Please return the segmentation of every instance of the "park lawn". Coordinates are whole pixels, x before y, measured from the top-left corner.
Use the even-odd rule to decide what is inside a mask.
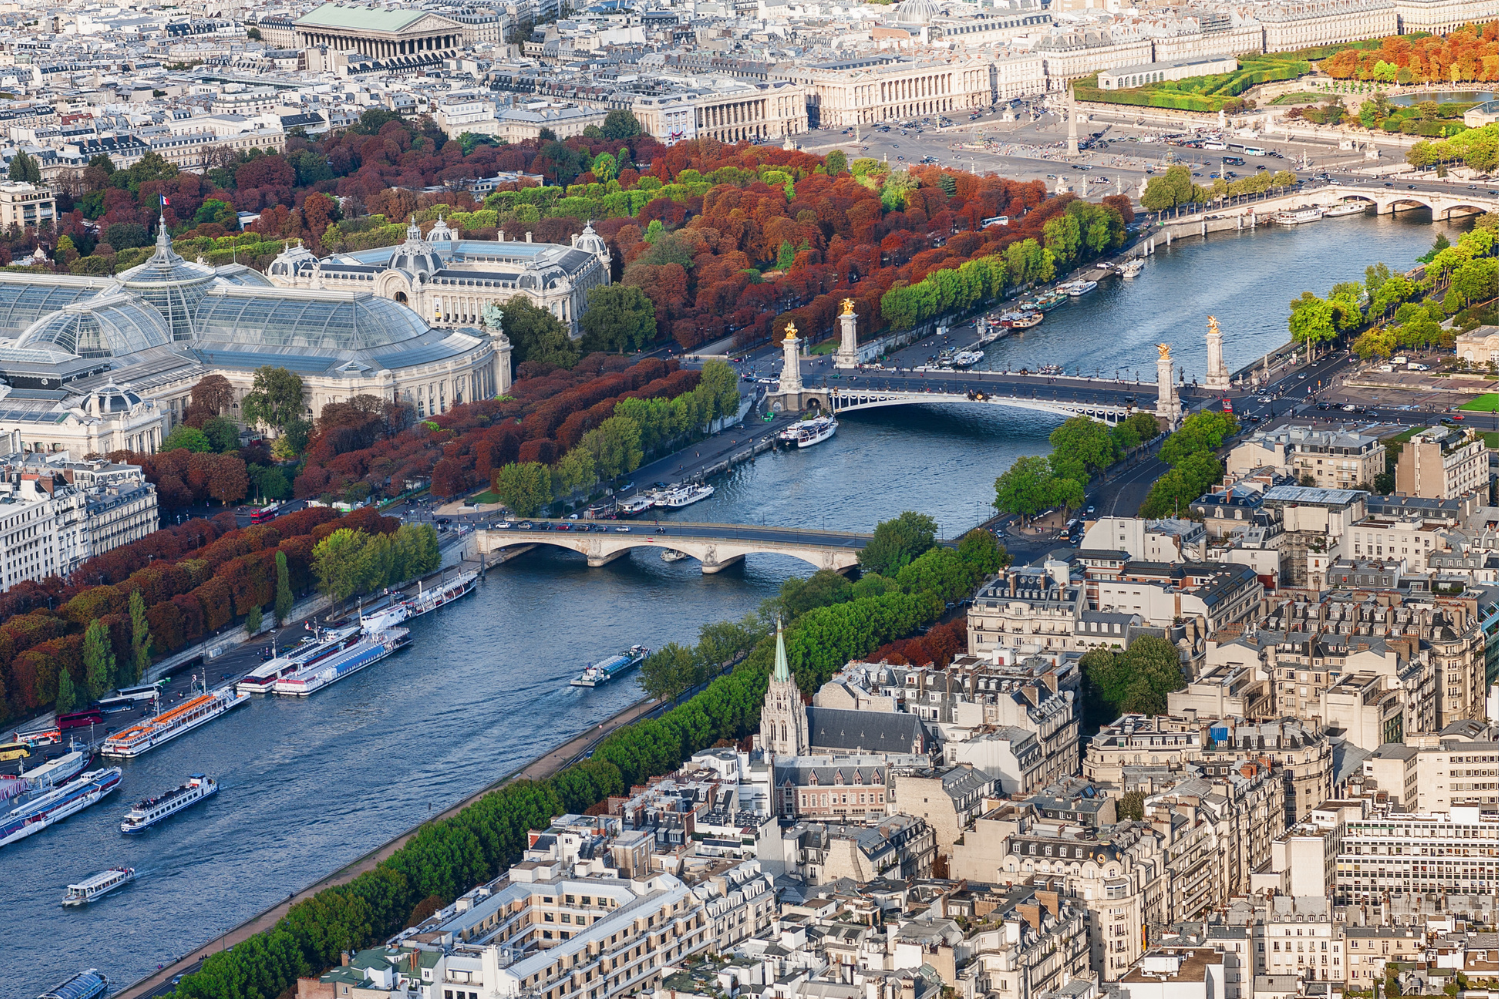
[[[1482,432],[1482,436],[1488,449],[1493,450],[1499,450],[1499,432],[1489,431],[1487,432]]]
[[[1271,105],[1312,104],[1323,102],[1325,96],[1308,92],[1297,92],[1279,96],[1271,101]]]
[[[483,492],[469,497],[475,504],[491,504],[501,502],[500,498],[491,491],[487,490]]]
[[[1499,409],[1499,393],[1490,392],[1483,394],[1460,405],[1459,409],[1466,411],[1494,412]]]
[[[1414,436],[1427,428],[1424,426],[1416,426],[1407,429],[1385,440],[1402,444],[1411,440]]]

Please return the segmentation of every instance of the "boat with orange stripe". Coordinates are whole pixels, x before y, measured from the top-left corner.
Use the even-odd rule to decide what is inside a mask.
[[[238,692],[230,685],[211,692],[204,691],[196,694],[184,702],[107,738],[101,749],[101,754],[106,757],[124,759],[137,757],[210,721],[251,700],[250,694]]]

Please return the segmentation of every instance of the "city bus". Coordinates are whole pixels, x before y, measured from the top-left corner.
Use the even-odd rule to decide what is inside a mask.
[[[982,219],[982,228],[987,228],[993,226],[1008,226],[1009,222],[1009,217],[1004,215]]]
[[[91,708],[57,716],[57,723],[59,730],[64,732],[74,728],[84,728],[94,725],[103,724],[104,718],[101,710],[95,706]]]
[[[265,523],[275,519],[278,515],[280,506],[279,502],[274,502],[265,507],[255,510],[251,518],[252,525]]]
[[[31,754],[31,749],[26,743],[20,742],[0,743],[0,761],[8,761],[29,758]]]
[[[1224,151],[1228,148],[1226,143],[1220,140],[1210,140],[1202,142],[1202,148],[1206,150],[1213,150]]]
[[[1242,148],[1245,155],[1254,156],[1266,156],[1266,149],[1259,147],[1246,146]]]

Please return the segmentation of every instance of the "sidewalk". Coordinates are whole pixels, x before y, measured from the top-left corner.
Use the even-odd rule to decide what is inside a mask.
[[[346,883],[372,869],[399,849],[428,822],[450,818],[483,795],[518,780],[540,780],[552,776],[607,735],[647,714],[658,705],[654,700],[647,699],[636,703],[591,730],[587,730],[551,750],[522,768],[471,794],[448,809],[269,908],[161,970],[115,993],[112,999],[138,999],[171,991],[171,979],[194,970],[209,955],[229,948],[274,925],[286,915],[290,906],[315,894],[325,888]]]

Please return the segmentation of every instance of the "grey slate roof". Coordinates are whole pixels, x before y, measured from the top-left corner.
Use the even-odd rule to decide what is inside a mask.
[[[815,749],[895,753],[920,752],[925,745],[926,734],[919,717],[906,713],[874,712],[813,707],[807,709],[811,747]]]

